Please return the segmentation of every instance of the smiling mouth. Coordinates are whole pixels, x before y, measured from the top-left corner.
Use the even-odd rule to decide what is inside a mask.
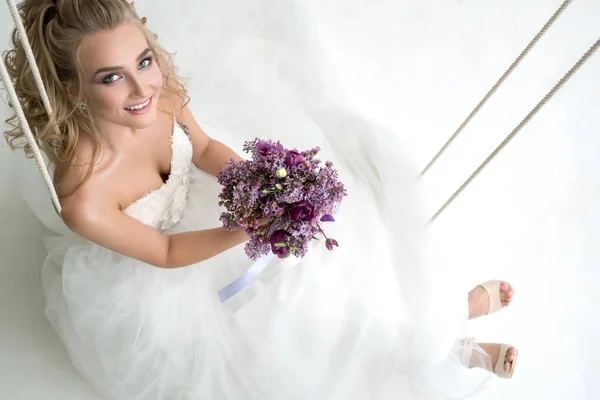
[[[125,107],[125,110],[132,111],[139,111],[145,108],[149,105],[152,98],[150,97],[145,101],[136,105],[129,107]]]

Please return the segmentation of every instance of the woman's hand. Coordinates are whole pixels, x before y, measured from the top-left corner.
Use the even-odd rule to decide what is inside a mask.
[[[271,218],[262,218],[258,221],[259,223],[259,227],[262,227],[269,224],[271,220]]]

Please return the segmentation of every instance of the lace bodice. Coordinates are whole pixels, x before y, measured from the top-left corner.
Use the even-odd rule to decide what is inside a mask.
[[[145,224],[163,231],[173,226],[181,219],[186,206],[188,190],[188,177],[191,165],[192,153],[192,145],[187,135],[179,125],[175,122],[171,139],[171,172],[166,182],[159,188],[146,194],[127,207],[123,212]]]

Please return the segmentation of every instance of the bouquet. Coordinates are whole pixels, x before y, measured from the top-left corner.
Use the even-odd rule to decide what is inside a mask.
[[[249,160],[236,161],[230,160],[223,170],[218,174],[217,179],[223,187],[219,197],[219,205],[225,207],[226,211],[222,213],[220,219],[226,229],[231,230],[244,229],[251,239],[245,246],[245,253],[253,260],[272,252],[280,258],[292,256],[302,257],[306,254],[310,241],[324,238],[326,248],[330,250],[339,245],[335,239],[327,237],[321,225],[322,222],[334,221],[333,212],[347,194],[344,186],[338,178],[338,173],[329,160],[323,164],[316,156],[321,149],[317,147],[306,151],[288,150],[281,143],[257,138],[253,141],[245,142],[243,150],[252,156]]]

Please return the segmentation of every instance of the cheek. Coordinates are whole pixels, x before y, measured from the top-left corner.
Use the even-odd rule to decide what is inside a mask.
[[[148,82],[149,86],[153,88],[158,91],[163,85],[163,77],[161,71],[158,67],[155,66],[150,73]]]
[[[127,97],[127,95],[122,88],[105,86],[97,89],[91,97],[88,93],[88,100],[91,104],[90,105],[94,107],[96,111],[109,110],[122,107],[122,105]]]

